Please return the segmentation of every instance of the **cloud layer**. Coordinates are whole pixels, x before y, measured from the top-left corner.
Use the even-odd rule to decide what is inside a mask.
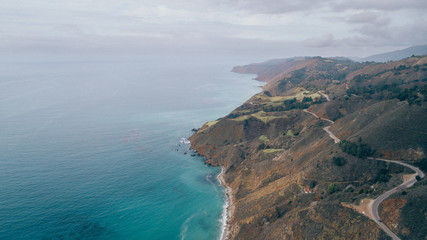
[[[390,0],[370,1],[366,0],[356,1],[332,0],[319,1],[315,0],[286,0],[282,1],[270,0],[206,0],[192,1],[186,0],[132,1],[98,0],[90,1],[76,0],[40,1],[24,0],[18,1],[0,0],[0,53],[12,54],[29,52],[54,53],[72,52],[91,53],[95,54],[104,52],[128,54],[221,54],[247,56],[260,59],[298,55],[343,55],[361,56],[426,43],[427,35],[427,21],[426,16],[427,2],[415,0],[402,1]]]

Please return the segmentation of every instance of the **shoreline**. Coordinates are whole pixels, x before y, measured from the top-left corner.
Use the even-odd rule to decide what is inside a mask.
[[[225,172],[225,167],[221,166],[221,172],[217,177],[218,181],[219,181],[221,186],[225,188],[225,202],[223,207],[222,218],[221,220],[222,224],[221,231],[220,240],[227,240],[229,237],[230,231],[230,227],[229,222],[232,216],[234,211],[232,191],[231,187],[227,186],[225,182],[224,176]]]

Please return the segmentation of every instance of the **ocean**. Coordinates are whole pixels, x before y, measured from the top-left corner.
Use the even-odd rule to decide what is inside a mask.
[[[224,202],[224,190],[215,178],[221,169],[206,166],[201,157],[191,156],[190,146],[181,139],[191,135],[191,129],[201,127],[203,123],[224,116],[260,90],[261,83],[251,80],[254,76],[231,73],[231,63],[198,61],[156,61],[146,60],[96,61],[29,61],[1,62],[0,70],[0,239],[218,239],[220,235],[222,213]]]

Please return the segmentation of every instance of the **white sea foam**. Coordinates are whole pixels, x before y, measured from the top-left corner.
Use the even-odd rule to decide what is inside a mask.
[[[181,138],[179,142],[183,144],[191,144],[191,143],[188,139],[184,138]]]
[[[184,240],[186,238],[186,234],[188,230],[188,225],[189,223],[192,219],[193,218],[198,214],[196,213],[187,218],[183,224],[182,223],[180,235],[181,236],[181,240]]]
[[[221,240],[225,240],[226,235],[226,231],[228,219],[227,212],[228,207],[229,205],[228,198],[225,194],[225,199],[223,207],[222,217],[220,221],[222,225],[221,228],[221,234],[219,239]]]
[[[225,183],[223,183],[220,178],[224,173],[224,168],[223,166],[221,172],[217,177],[218,179],[221,184],[225,189],[224,196],[224,200],[223,209],[220,221],[222,225],[221,228],[221,232],[219,240],[225,240],[227,236],[228,213],[229,207],[229,200],[230,202],[227,192],[227,187],[223,185]]]

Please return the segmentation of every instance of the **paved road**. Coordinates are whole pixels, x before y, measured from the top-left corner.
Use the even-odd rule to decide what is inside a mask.
[[[424,174],[420,169],[409,164],[399,161],[395,160],[391,160],[379,158],[376,158],[368,157],[368,159],[377,160],[379,160],[389,162],[395,163],[409,168],[416,172],[419,177],[424,178],[425,175]]]
[[[328,95],[320,91],[318,91],[318,93],[325,97],[327,100],[328,101],[330,101],[330,99]]]
[[[314,113],[309,111],[307,110],[309,109],[304,109],[303,111],[312,115],[317,118],[322,120],[327,121],[332,124],[333,123],[335,122],[333,121],[332,120],[320,117]]]
[[[339,143],[340,141],[340,139],[338,138],[329,130],[330,126],[326,126],[328,127],[324,127],[323,130],[327,132],[331,138],[336,142],[334,143]]]
[[[405,182],[398,186],[386,192],[375,199],[372,205],[371,211],[375,222],[394,240],[399,240],[400,238],[391,231],[381,220],[378,213],[378,208],[381,203],[387,198],[393,194],[407,188],[411,187],[417,181],[415,178],[411,180],[406,182]],[[403,166],[407,167],[415,171],[417,175],[421,177],[422,178],[424,177],[424,173],[418,168],[403,162],[392,160],[377,158],[368,157],[368,159],[375,160],[390,162],[402,165]]]
[[[335,143],[339,143],[340,141],[340,139],[338,138],[329,130],[331,126],[326,126],[328,127],[324,127],[323,130],[327,132],[329,136],[333,139]],[[312,115],[317,118],[328,122],[332,124],[334,123],[334,121],[327,119],[319,117],[319,116],[312,112],[308,111],[308,109],[304,109],[303,111]]]
[[[417,181],[415,177],[409,181],[405,182],[398,186],[386,192],[375,199],[372,205],[371,210],[374,220],[383,230],[385,232],[394,240],[400,240],[400,238],[391,231],[381,220],[378,213],[378,208],[381,203],[387,198],[393,194],[402,190],[410,187]],[[409,168],[416,172],[419,177],[424,178],[424,173],[418,168],[406,163],[400,161],[377,158],[368,157],[368,159],[389,162],[399,164]],[[323,130],[327,132],[330,137],[336,142],[334,143],[339,143],[340,139],[335,136],[330,130],[331,125],[323,128]],[[310,114],[319,119],[330,122],[331,124],[335,123],[333,121],[328,119],[322,118],[312,112],[308,111],[308,109],[304,109],[303,111]],[[327,95],[319,91],[319,93],[326,97],[327,100],[330,101]]]

